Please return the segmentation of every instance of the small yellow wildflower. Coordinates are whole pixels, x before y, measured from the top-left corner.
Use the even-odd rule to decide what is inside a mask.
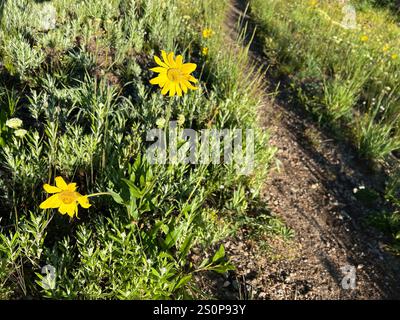
[[[309,2],[309,6],[314,7],[318,5],[318,0],[310,0]]]
[[[78,204],[87,210],[91,205],[88,200],[88,196],[84,196],[76,192],[76,183],[71,183],[67,184],[62,177],[55,177],[56,186],[52,186],[48,184],[44,184],[43,187],[46,192],[53,195],[39,205],[41,209],[53,209],[58,208],[58,211],[62,214],[68,214],[72,218],[75,214],[78,218]]]
[[[385,44],[382,49],[383,52],[388,52],[390,48],[388,44]]]
[[[168,54],[164,51],[162,51],[162,55],[163,61],[157,56],[154,57],[155,61],[159,66],[149,70],[160,74],[156,78],[150,79],[150,84],[157,85],[162,89],[161,94],[166,95],[169,91],[169,96],[175,96],[175,94],[182,97],[182,93],[187,93],[188,89],[194,90],[198,89],[192,85],[191,82],[196,83],[199,81],[190,74],[197,68],[197,65],[193,63],[183,63],[183,57],[179,54],[175,60],[173,51]]]
[[[209,48],[205,47],[203,48],[202,49],[202,54],[203,56],[207,56],[209,52]]]
[[[392,54],[391,57],[392,60],[397,60],[398,58],[398,54]]]
[[[361,41],[363,42],[367,42],[369,39],[370,38],[366,35],[362,35],[360,38]]]
[[[210,28],[207,28],[203,30],[202,33],[203,38],[207,39],[208,38],[212,37],[214,35],[214,31]]]

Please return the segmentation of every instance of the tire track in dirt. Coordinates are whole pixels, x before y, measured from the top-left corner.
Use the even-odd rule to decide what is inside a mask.
[[[363,185],[367,187],[382,184],[381,174],[371,171],[360,161],[352,148],[333,139],[318,128],[301,106],[290,100],[290,93],[284,86],[276,100],[272,101],[267,95],[271,88],[267,88],[263,107],[260,111],[261,125],[271,133],[271,144],[279,148],[277,157],[281,164],[281,170],[272,172],[265,186],[264,196],[272,213],[280,217],[295,231],[296,235],[292,244],[276,242],[272,249],[284,258],[271,260],[271,254],[263,252],[248,238],[244,232],[226,244],[227,251],[237,268],[236,274],[230,279],[220,279],[216,281],[216,295],[223,298],[292,299],[400,299],[400,260],[385,252],[384,247],[387,240],[381,233],[365,225],[365,217],[375,209],[366,207],[354,197],[353,188]],[[231,43],[238,37],[237,22],[241,16],[247,25],[246,37],[250,40],[255,26],[245,13],[247,1],[233,0],[226,24],[227,33],[231,35]],[[356,269],[356,289],[344,290],[341,284],[344,275],[340,269],[348,264]],[[268,66],[268,63],[260,52],[261,47],[256,38],[250,48],[250,53],[254,64]],[[265,74],[265,80],[272,88],[275,82]]]

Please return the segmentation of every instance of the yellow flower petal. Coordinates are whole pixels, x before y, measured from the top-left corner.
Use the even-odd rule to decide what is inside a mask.
[[[185,94],[188,92],[188,88],[186,87],[184,83],[181,83],[180,85],[182,89]]]
[[[162,95],[166,95],[170,88],[170,84],[171,85],[168,81],[163,88],[162,92],[161,90]]]
[[[156,68],[152,68],[149,70],[157,73],[165,73],[167,72],[167,68],[161,67],[154,67]]]
[[[76,183],[69,183],[67,186],[67,190],[72,192],[76,191]]]
[[[160,88],[164,87],[167,82],[169,81],[166,75],[160,75],[159,78],[160,78],[159,82],[160,80],[159,84]]]
[[[154,78],[150,80],[150,84],[156,85],[161,83],[162,78],[158,76],[159,77]]]
[[[91,205],[89,202],[89,200],[87,196],[82,196],[78,198],[78,200],[79,204],[83,207],[81,208],[87,209],[92,206]]]
[[[44,209],[59,208],[62,203],[59,198],[58,195],[59,194],[56,194],[50,197],[39,205],[40,209]]]
[[[66,213],[71,217],[73,217],[77,211],[78,207],[77,208],[77,203],[75,201],[70,204],[62,204],[59,208],[59,212],[62,214],[66,214]]]
[[[183,73],[188,74],[192,73],[197,67],[197,65],[193,63],[186,63],[185,65],[184,63],[181,69]]]
[[[46,192],[50,194],[55,193],[56,193],[63,191],[59,188],[54,186],[52,186],[48,184],[44,184],[43,187],[43,188]]]
[[[183,80],[184,85],[188,88],[192,90],[197,90],[197,87],[194,87],[189,81],[185,80]]]
[[[182,55],[178,55],[176,58],[176,67],[179,68],[183,65],[183,59]]]
[[[182,90],[179,83],[177,84],[176,85],[176,91],[177,95],[181,97],[182,95]]]
[[[169,96],[171,97],[175,96],[176,89],[176,85],[175,83],[171,83],[170,88]]]
[[[162,62],[160,58],[158,56],[154,56],[154,59],[157,64],[162,67],[168,68],[168,65]]]
[[[67,186],[68,187],[66,183],[62,177],[59,176],[55,178],[56,186],[62,190],[67,190]]]
[[[168,58],[166,53],[163,49],[161,52],[162,53],[162,57],[163,59],[165,64],[169,67],[170,67],[168,60]]]
[[[168,58],[169,65],[174,68],[176,67],[176,64],[174,60],[174,53],[173,52],[169,53],[169,54],[167,58]]]
[[[197,83],[199,81],[197,79],[190,75],[187,77],[187,80],[193,82],[193,83]]]

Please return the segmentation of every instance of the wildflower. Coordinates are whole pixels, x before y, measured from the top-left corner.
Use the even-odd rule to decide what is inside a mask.
[[[185,119],[186,120],[184,115],[182,114],[181,113],[178,117],[177,123],[179,123],[177,124],[181,126],[185,123]]]
[[[13,129],[18,129],[23,125],[23,121],[21,119],[17,118],[12,118],[6,121],[6,126]]]
[[[203,30],[202,33],[203,38],[207,39],[208,38],[212,37],[214,35],[214,31],[212,29],[208,28],[207,28]]]
[[[158,128],[163,129],[165,126],[166,120],[163,118],[159,118],[156,120],[156,124]]]
[[[203,48],[202,49],[202,54],[203,56],[207,56],[209,52],[209,48],[205,47]]]
[[[310,0],[309,2],[309,6],[314,7],[318,5],[318,0]]]
[[[21,137],[23,137],[27,134],[27,130],[23,129],[18,129],[14,131],[14,135],[17,137],[23,138]]]
[[[58,208],[58,211],[63,215],[67,213],[71,218],[78,214],[78,204],[87,210],[91,205],[88,200],[88,196],[84,196],[77,192],[76,191],[76,183],[71,183],[67,184],[62,177],[55,177],[56,186],[52,186],[48,184],[44,184],[43,187],[46,192],[53,195],[39,205],[41,209],[45,209]]]
[[[390,48],[388,44],[385,44],[382,49],[383,52],[388,52]]]
[[[159,85],[162,89],[161,93],[164,95],[169,92],[169,96],[175,96],[175,94],[182,97],[182,92],[187,93],[188,89],[194,90],[198,89],[189,82],[197,83],[197,79],[190,74],[196,70],[197,65],[193,63],[183,63],[183,57],[179,54],[175,60],[173,51],[168,54],[164,51],[162,51],[162,55],[163,61],[157,56],[154,57],[155,61],[159,66],[149,70],[160,74],[155,78],[151,79],[150,83],[154,85]]]
[[[398,59],[398,54],[392,54],[391,57],[392,60],[394,60]]]
[[[360,38],[361,41],[363,42],[367,42],[369,39],[370,38],[366,35],[362,35]]]

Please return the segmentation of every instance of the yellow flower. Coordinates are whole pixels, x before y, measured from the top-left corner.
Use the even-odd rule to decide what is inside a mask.
[[[394,60],[398,59],[398,54],[392,54],[391,57],[392,60]]]
[[[310,0],[309,2],[309,6],[314,7],[318,5],[318,0]]]
[[[361,41],[363,42],[367,42],[369,39],[370,38],[366,35],[362,35],[360,38]]]
[[[202,49],[202,54],[203,56],[207,56],[209,52],[209,48],[205,47],[203,48]]]
[[[383,52],[388,52],[390,48],[388,44],[385,44],[382,49]]]
[[[213,36],[214,35],[214,31],[212,30],[213,29],[207,28],[203,30],[202,34],[203,38],[209,38]]]
[[[164,51],[162,51],[162,55],[163,61],[157,56],[154,57],[155,61],[159,66],[149,70],[160,74],[156,78],[150,79],[150,84],[157,85],[162,89],[161,93],[165,95],[169,92],[169,96],[175,96],[175,94],[182,97],[182,93],[187,93],[188,89],[194,90],[198,89],[192,85],[190,82],[197,83],[197,79],[190,74],[196,70],[197,65],[193,63],[183,63],[183,57],[179,54],[175,60],[173,51],[168,54]]]
[[[78,214],[78,204],[80,204],[83,208],[88,209],[91,205],[88,200],[88,196],[83,196],[76,191],[76,183],[71,183],[67,184],[62,177],[55,177],[56,186],[52,186],[48,184],[44,184],[43,187],[46,192],[53,195],[39,205],[41,209],[53,209],[58,208],[58,211],[62,214],[68,214],[71,218]]]

